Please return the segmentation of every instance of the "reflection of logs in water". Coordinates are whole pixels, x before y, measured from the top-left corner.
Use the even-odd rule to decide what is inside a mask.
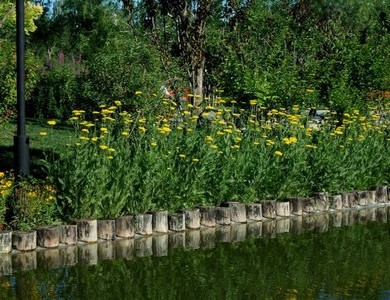
[[[96,243],[80,243],[68,246],[61,244],[59,248],[45,249],[41,248],[35,251],[21,252],[17,251],[13,254],[6,254],[0,255],[0,275],[8,275],[18,271],[31,270],[39,267],[48,269],[73,266],[77,264],[95,265],[101,260],[121,259],[130,260],[139,257],[155,256],[159,257],[168,255],[170,250],[183,248],[195,251],[200,248],[213,248],[222,243],[239,243],[248,238],[274,238],[281,234],[299,234],[304,231],[327,232],[331,226],[335,228],[357,224],[364,224],[368,222],[387,222],[389,215],[389,207],[369,207],[361,210],[335,211],[329,214],[325,213],[308,213],[301,216],[294,215],[288,218],[264,219],[260,222],[238,223],[231,223],[231,225],[217,225],[213,227],[203,227],[196,229],[167,233],[156,233],[152,235],[133,238],[110,240],[100,240]],[[131,231],[132,217],[123,219],[130,222],[122,227]],[[208,217],[217,211],[210,211],[207,207],[204,211]],[[150,224],[150,215],[148,217],[148,224]],[[270,202],[271,207],[274,202]]]

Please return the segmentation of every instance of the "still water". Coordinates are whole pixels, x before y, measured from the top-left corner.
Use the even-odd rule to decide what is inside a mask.
[[[203,299],[390,299],[390,223],[388,219],[388,207],[377,210],[342,213],[313,218],[295,219],[286,223],[269,222],[231,227],[222,227],[169,235],[155,236],[138,240],[126,240],[85,246],[91,248],[74,247],[78,263],[67,267],[56,264],[55,256],[50,256],[50,252],[37,252],[34,257],[39,263],[30,270],[13,270],[11,275],[0,276],[0,299]],[[15,266],[25,260],[13,255],[12,260]],[[57,249],[56,255],[64,255],[64,249]],[[67,257],[66,261],[71,265],[72,257]]]

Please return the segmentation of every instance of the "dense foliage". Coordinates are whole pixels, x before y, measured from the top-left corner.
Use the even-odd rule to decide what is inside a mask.
[[[17,225],[53,222],[56,218],[111,217],[121,214],[158,208],[174,209],[199,204],[216,204],[228,198],[249,201],[298,195],[307,195],[314,191],[326,190],[331,193],[389,183],[390,24],[390,2],[378,0],[309,1],[265,0],[239,1],[193,0],[180,1],[150,0],[135,1],[79,0],[36,0],[26,2],[27,64],[27,111],[29,116],[38,119],[50,119],[50,126],[60,123],[68,128],[73,124],[80,140],[72,141],[66,149],[58,150],[49,132],[41,132],[51,150],[44,162],[48,183],[33,183],[27,188],[37,195],[35,202],[26,194],[20,195],[27,202],[36,203],[36,210],[29,210],[18,201],[14,208],[19,219],[14,220]],[[3,1],[0,5],[0,125],[15,114],[15,24],[13,1]],[[311,122],[315,107],[330,109],[320,126]],[[10,192],[8,185],[10,174],[3,173],[1,211]],[[51,191],[58,197],[47,201]]]

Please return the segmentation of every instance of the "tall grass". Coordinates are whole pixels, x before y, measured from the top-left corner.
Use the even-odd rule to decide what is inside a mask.
[[[74,110],[70,121],[79,137],[71,142],[62,153],[59,159],[47,160],[46,166],[49,177],[58,187],[58,203],[63,215],[69,218],[92,217],[104,218],[161,208],[170,210],[202,204],[216,204],[228,200],[251,202],[266,199],[280,199],[290,196],[305,196],[316,191],[340,192],[349,190],[369,188],[379,183],[386,184],[390,183],[389,119],[377,114],[364,113],[354,110],[341,117],[331,112],[321,125],[314,124],[309,117],[303,114],[299,105],[289,108],[271,109],[258,105],[256,100],[252,100],[249,110],[240,109],[234,101],[217,98],[217,105],[198,108],[188,104],[180,111],[173,102],[167,99],[156,99],[159,113],[144,115],[142,111],[127,112],[125,103],[117,101],[92,112]],[[383,111],[389,114],[389,102]],[[145,96],[138,93],[140,102]]]

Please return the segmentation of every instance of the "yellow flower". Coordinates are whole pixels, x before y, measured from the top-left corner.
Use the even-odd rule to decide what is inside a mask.
[[[197,158],[193,158],[192,161],[195,162],[199,162],[199,159]]]
[[[113,158],[113,156],[108,156],[107,159],[112,160]]]
[[[308,93],[312,93],[316,90],[312,89],[306,89],[306,92]]]
[[[144,133],[148,130],[144,127],[140,126],[141,127],[138,127],[139,132]]]
[[[167,134],[172,131],[168,125],[164,125],[164,126],[157,129],[160,133],[165,134]]]
[[[276,143],[272,140],[268,139],[266,141],[266,145],[269,146],[273,145]]]
[[[218,149],[218,146],[214,144],[213,143],[210,147],[213,149]]]
[[[76,115],[75,117],[72,117],[68,119],[71,121],[79,120],[79,119]]]
[[[115,102],[114,100],[115,105],[119,107],[119,106],[123,105],[122,104],[120,100],[116,100]]]
[[[206,136],[205,139],[206,142],[209,143],[213,141],[213,138],[210,136]]]
[[[47,124],[51,126],[53,126],[57,124],[58,123],[54,120],[51,120],[47,121]]]
[[[117,151],[113,148],[108,148],[108,151],[113,153],[113,152]]]
[[[96,137],[92,137],[91,140],[93,142],[95,142],[99,139]]]
[[[83,128],[81,131],[82,132],[87,133],[90,131],[86,128]]]
[[[99,148],[102,150],[107,150],[108,148],[108,146],[106,145],[99,145]]]
[[[103,133],[107,133],[108,131],[108,129],[104,127],[100,128],[100,131]]]
[[[89,138],[84,136],[80,136],[79,139],[82,140],[89,140]]]
[[[42,136],[47,136],[47,132],[39,132],[39,135]]]
[[[180,159],[181,158],[185,158],[187,156],[184,154],[179,154]]]
[[[121,133],[123,137],[124,136],[128,136],[129,134],[129,132],[125,131]]]
[[[1,178],[5,177],[5,173],[4,172],[0,172],[0,178]]]
[[[280,157],[281,156],[284,154],[280,151],[278,150],[274,152],[275,155]]]
[[[250,100],[249,102],[250,106],[255,106],[257,104],[257,100]]]
[[[137,121],[140,123],[146,123],[146,118],[141,118]]]
[[[152,142],[151,145],[153,147],[157,147],[157,143],[156,142]]]
[[[140,91],[137,91],[136,90],[135,95],[140,95],[144,92]]]

